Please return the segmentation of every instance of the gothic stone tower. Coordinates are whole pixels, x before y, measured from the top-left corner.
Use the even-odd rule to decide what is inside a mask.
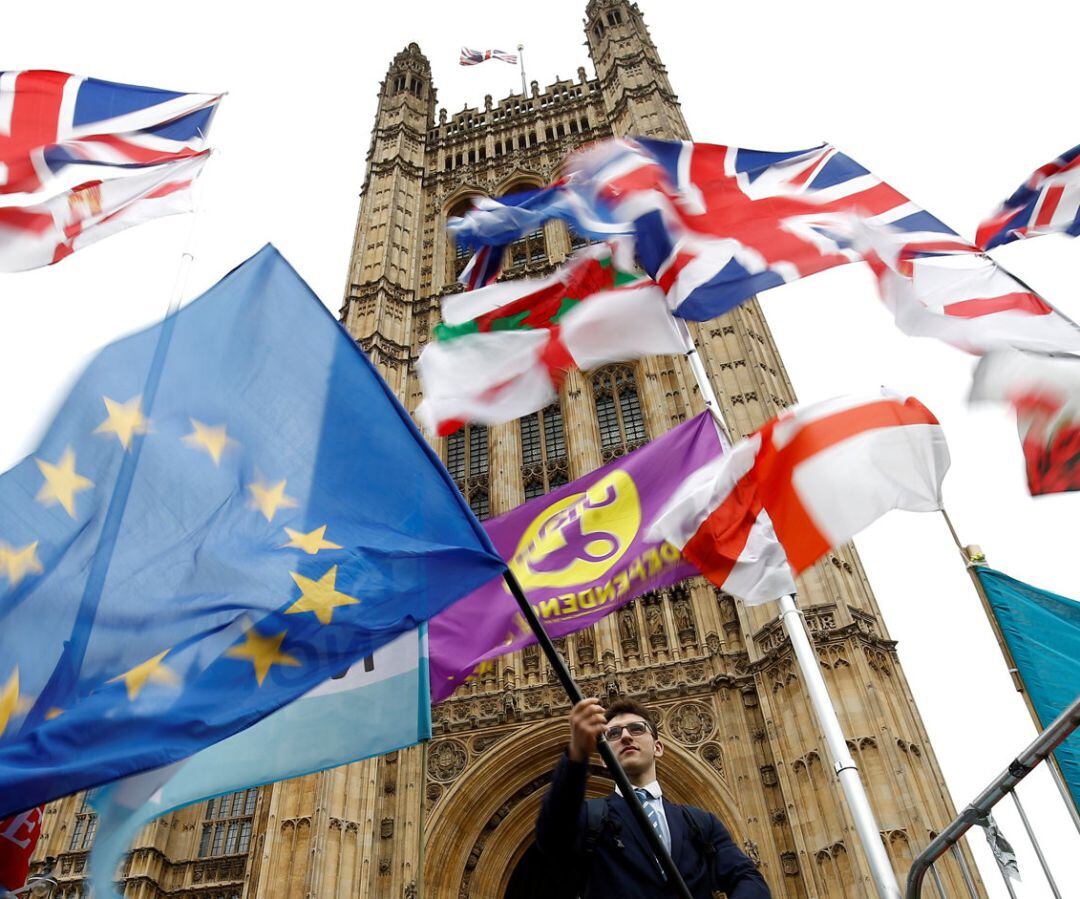
[[[567,738],[567,701],[535,647],[487,666],[434,711],[435,737],[426,751],[417,748],[198,805],[163,817],[143,830],[123,871],[126,897],[182,896],[186,899],[344,899],[348,897],[415,897],[421,884],[427,899],[517,899],[537,895],[532,825],[552,767]],[[446,220],[480,194],[498,195],[552,180],[567,152],[588,141],[623,134],[690,138],[676,97],[638,6],[625,0],[589,0],[584,25],[595,78],[579,67],[576,77],[455,113],[437,112],[429,63],[414,42],[395,57],[382,84],[341,319],[410,410],[420,399],[414,364],[466,259],[445,230]],[[645,597],[589,629],[558,641],[584,691],[596,695],[630,694],[657,709],[668,750],[660,770],[666,795],[714,810],[759,865],[778,898],[845,899],[873,896],[867,869],[784,632],[770,607],[750,608],[698,579]],[[798,591],[819,657],[901,883],[913,858],[955,813],[895,651],[855,550],[846,545],[802,577]],[[557,403],[526,419],[493,428],[472,427],[435,443],[472,507],[482,517],[499,514],[616,458],[703,409],[694,380],[680,358],[654,358],[569,376]],[[796,399],[760,308],[753,302],[692,329],[731,434],[745,435]],[[78,897],[94,818],[79,796],[50,805],[38,856],[59,855],[63,898]],[[583,241],[554,221],[510,247],[505,278],[548,273]],[[938,867],[949,894],[964,892],[961,872],[952,858]],[[591,796],[611,790],[598,766],[590,784]]]
[[[558,641],[587,693],[636,695],[660,710],[670,751],[664,763],[665,786],[677,800],[698,802],[717,811],[762,868],[778,897],[870,897],[868,875],[788,644],[771,608],[753,609],[699,581],[648,596],[588,630]],[[401,81],[428,69],[414,44],[395,59],[383,89],[342,318],[412,410],[421,398],[413,366],[466,259],[444,228],[478,194],[498,195],[552,180],[567,152],[590,140],[627,134],[690,138],[677,98],[637,5],[623,0],[589,0],[584,26],[595,75],[561,81],[453,114],[429,118],[423,131],[401,124],[431,103],[430,81]],[[531,829],[550,770],[565,741],[567,703],[539,652],[532,648],[485,667],[435,711],[435,736],[421,772],[419,749],[373,765],[383,782],[423,786],[424,887],[430,896],[521,897],[533,895]],[[799,594],[845,729],[869,786],[886,845],[901,879],[914,856],[954,814],[942,778],[859,559],[852,547],[843,547],[802,579]],[[477,515],[496,515],[623,454],[704,408],[682,359],[655,358],[570,376],[557,403],[526,419],[493,428],[471,427],[436,444]],[[725,317],[693,328],[731,433],[743,436],[795,400],[761,309],[753,302]],[[543,274],[582,242],[560,223],[551,223],[510,247],[505,278]],[[414,810],[403,818],[388,811],[378,816],[383,833],[405,827],[408,840],[380,839],[374,895],[398,895],[409,887]],[[373,298],[389,265],[406,276],[397,308]],[[961,890],[961,872],[950,864],[942,876]],[[597,794],[611,789],[598,768],[592,788]]]

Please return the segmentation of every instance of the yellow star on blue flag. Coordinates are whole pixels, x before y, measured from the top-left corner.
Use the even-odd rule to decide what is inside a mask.
[[[34,454],[0,477],[0,817],[93,786],[193,755],[240,732],[374,653],[504,570],[504,565],[442,465],[361,350],[279,253],[268,246],[163,323],[104,348],[77,382]],[[408,726],[416,732],[415,705]]]

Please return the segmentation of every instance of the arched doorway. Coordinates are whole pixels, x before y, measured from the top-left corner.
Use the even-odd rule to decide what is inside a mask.
[[[529,845],[513,870],[503,899],[548,899],[550,891],[546,876],[545,864],[534,842]]]

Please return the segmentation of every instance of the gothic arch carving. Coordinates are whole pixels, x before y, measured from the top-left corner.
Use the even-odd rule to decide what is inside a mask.
[[[539,172],[516,168],[497,183],[495,187],[494,196],[501,196],[523,190],[543,187],[546,182],[543,176]]]
[[[521,729],[499,742],[498,747],[471,761],[470,767],[446,790],[432,811],[425,830],[425,883],[432,896],[456,896],[465,884],[470,895],[496,897],[504,894],[514,868],[533,839],[535,818],[553,766],[566,745],[567,729],[565,718],[561,715]],[[739,845],[745,839],[736,801],[711,768],[692,751],[670,742],[661,766],[665,795],[679,803],[692,803],[711,810],[723,820]],[[588,796],[604,795],[611,790],[610,782],[594,775],[589,781]]]
[[[455,210],[467,200],[487,195],[486,189],[480,185],[465,183],[459,187],[444,200],[442,212],[442,222],[452,214],[460,214]]]
[[[467,182],[451,193],[443,203],[439,217],[438,230],[442,236],[439,242],[441,262],[436,264],[445,266],[445,283],[453,285],[458,275],[467,262],[468,255],[463,246],[460,255],[453,235],[443,229],[449,217],[463,215],[470,206],[472,199],[487,195],[487,189],[474,183]]]

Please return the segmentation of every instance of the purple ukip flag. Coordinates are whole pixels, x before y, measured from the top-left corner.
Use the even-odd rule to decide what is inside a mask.
[[[515,574],[550,636],[557,637],[583,629],[642,594],[699,574],[670,543],[647,541],[644,535],[649,523],[688,476],[723,452],[719,435],[710,413],[702,413],[648,444],[576,480],[484,523],[488,536]],[[495,658],[537,642],[502,580],[496,578],[446,609],[428,622],[432,702],[443,701],[477,670]]]

